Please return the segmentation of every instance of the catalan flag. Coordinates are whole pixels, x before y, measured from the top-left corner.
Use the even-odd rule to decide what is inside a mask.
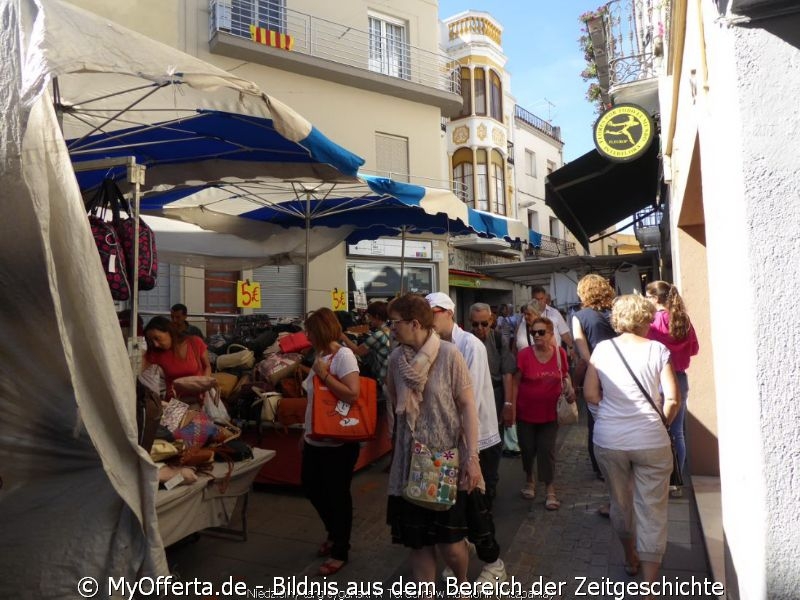
[[[253,25],[251,23],[250,28],[251,40],[257,43],[290,51],[293,49],[294,40],[291,35],[282,33]]]

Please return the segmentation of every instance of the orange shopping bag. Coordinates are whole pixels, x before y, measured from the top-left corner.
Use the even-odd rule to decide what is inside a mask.
[[[377,380],[365,377],[360,377],[360,389],[358,397],[351,405],[340,401],[322,382],[316,374],[313,378],[314,391],[313,396],[312,419],[312,430],[308,435],[311,439],[320,440],[329,440],[345,442],[355,442],[371,440],[375,437],[377,422]]]

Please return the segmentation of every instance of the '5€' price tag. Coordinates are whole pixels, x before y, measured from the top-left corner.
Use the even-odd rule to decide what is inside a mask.
[[[237,307],[244,308],[261,308],[261,298],[260,283],[240,280],[241,281],[237,281]]]
[[[332,310],[337,311],[347,311],[347,306],[346,291],[336,289],[331,291],[331,303]]]

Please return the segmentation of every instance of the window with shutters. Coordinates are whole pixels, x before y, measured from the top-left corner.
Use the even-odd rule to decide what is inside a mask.
[[[539,215],[537,211],[531,210],[528,213],[528,226],[530,230],[539,232]]]
[[[381,133],[376,133],[376,168],[378,175],[388,177],[400,181],[409,182],[409,169],[408,138]]]
[[[486,90],[485,71],[481,68],[476,68],[474,71],[474,97],[475,115],[486,115]]]
[[[491,117],[496,120],[502,122],[502,85],[499,75],[494,71],[490,71],[490,86],[491,94],[490,98],[491,102],[490,108],[491,112]]]
[[[488,171],[487,154],[486,150],[481,149],[476,152],[477,160],[475,208],[489,212],[489,182]]]
[[[549,220],[550,232],[550,236],[554,238],[561,238],[561,231],[560,222],[556,218],[550,217]]]
[[[462,67],[460,70],[461,75],[461,92],[463,105],[459,116],[463,117],[467,117],[471,116],[472,110],[472,86],[470,69],[466,67]]]
[[[454,153],[452,161],[453,169],[454,193],[459,197],[470,207],[474,207],[473,159],[472,151],[468,148],[461,148]]]
[[[409,47],[407,41],[406,27],[404,22],[384,15],[370,14],[369,19],[369,70],[391,76],[405,79],[409,79]]]
[[[534,151],[526,149],[525,152],[525,175],[535,178],[537,177],[536,153]]]
[[[506,214],[504,166],[504,159],[498,150],[491,150],[491,170],[494,195],[494,213],[501,215]]]
[[[249,38],[251,34],[249,26],[253,25],[281,33],[287,33],[287,20],[285,0],[233,0],[228,8],[222,3],[217,3],[219,18],[217,25],[222,30],[229,29],[236,35]]]

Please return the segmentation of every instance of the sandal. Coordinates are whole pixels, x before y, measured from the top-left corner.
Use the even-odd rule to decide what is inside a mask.
[[[631,563],[625,562],[624,569],[627,575],[632,577],[637,575],[639,571],[640,563],[638,555],[636,555]]]
[[[526,499],[531,500],[535,499],[536,491],[536,487],[535,483],[529,482],[521,489],[521,495]]]
[[[334,563],[335,559],[331,559],[326,561],[320,566],[318,570],[318,574],[324,576],[328,576],[333,575],[339,572],[347,563],[347,561],[335,561],[339,563],[338,565]]]
[[[552,511],[559,509],[561,504],[554,493],[550,493],[546,495],[545,508]]]
[[[325,540],[319,547],[317,551],[317,557],[326,557],[330,555],[334,543],[330,540]]]

